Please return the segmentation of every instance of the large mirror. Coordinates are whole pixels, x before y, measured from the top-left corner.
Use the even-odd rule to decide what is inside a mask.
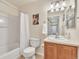
[[[47,13],[48,17],[47,16],[48,26],[48,35],[64,35],[65,29],[64,31],[65,27],[67,29],[75,28],[76,26],[75,27],[76,16],[77,2],[77,0],[53,0],[51,3],[50,7]]]
[[[48,19],[48,35],[53,35],[51,34],[56,35],[57,35],[58,31],[59,24],[58,26],[59,22],[59,16],[49,16]]]

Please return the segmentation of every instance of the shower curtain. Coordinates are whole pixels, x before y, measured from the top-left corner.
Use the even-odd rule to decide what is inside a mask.
[[[20,16],[20,54],[23,54],[23,50],[29,46],[29,21],[28,14],[22,13],[21,11]]]

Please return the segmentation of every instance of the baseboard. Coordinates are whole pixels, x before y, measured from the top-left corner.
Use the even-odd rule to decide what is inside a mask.
[[[36,52],[37,55],[44,56],[44,53]]]

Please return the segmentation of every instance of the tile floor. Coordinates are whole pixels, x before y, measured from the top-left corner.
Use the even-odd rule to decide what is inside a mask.
[[[44,59],[44,57],[40,55],[36,55],[36,59]]]
[[[36,59],[44,59],[43,56],[39,55],[36,55]],[[26,59],[22,56],[21,56],[17,59]]]

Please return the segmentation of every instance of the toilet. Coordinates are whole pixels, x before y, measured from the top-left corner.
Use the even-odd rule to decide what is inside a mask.
[[[25,58],[26,59],[35,59],[35,49],[40,46],[40,39],[36,38],[31,38],[30,41],[30,46],[32,47],[29,47],[25,48],[23,52],[24,52],[23,55]]]
[[[35,59],[35,48],[33,47],[28,47],[24,49],[24,51],[23,55],[25,58],[26,59]]]
[[[41,42],[40,39],[36,38],[31,38],[30,41],[30,46],[35,48],[35,49],[39,47]]]

